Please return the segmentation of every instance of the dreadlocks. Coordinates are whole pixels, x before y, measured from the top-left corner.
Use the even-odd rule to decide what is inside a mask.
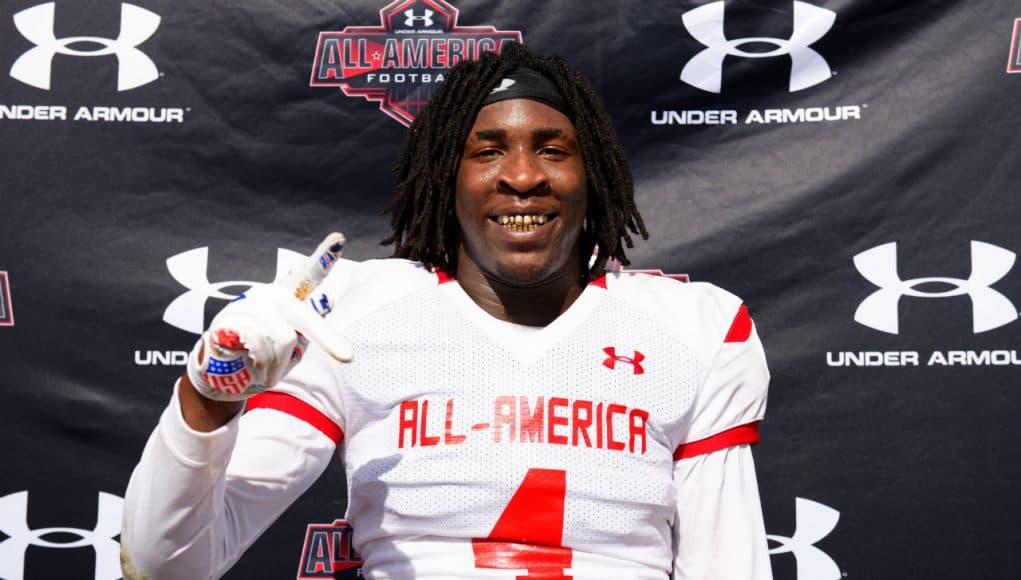
[[[603,274],[608,259],[612,258],[624,266],[630,264],[623,247],[633,248],[632,233],[649,238],[643,220],[634,202],[634,189],[629,164],[602,101],[585,78],[569,69],[565,60],[558,56],[541,56],[528,51],[523,45],[513,43],[504,47],[502,54],[487,53],[476,61],[463,61],[452,69],[425,109],[413,122],[395,168],[395,196],[381,213],[391,215],[392,234],[382,244],[395,244],[394,256],[420,261],[456,276],[458,223],[454,214],[455,182],[463,147],[477,113],[486,97],[501,80],[518,68],[529,68],[542,74],[554,83],[567,104],[579,138],[588,185],[588,207],[582,235],[582,269],[591,280]],[[588,268],[589,257],[597,246],[598,254],[592,268]]]

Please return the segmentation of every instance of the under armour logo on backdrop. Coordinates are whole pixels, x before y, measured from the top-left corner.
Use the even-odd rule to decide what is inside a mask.
[[[603,365],[612,370],[616,369],[616,363],[620,362],[633,365],[633,374],[644,374],[644,369],[640,363],[645,359],[645,355],[636,350],[632,357],[620,356],[616,354],[615,347],[610,346],[603,349],[603,351],[608,357],[603,361]]]
[[[863,277],[881,289],[868,296],[858,307],[854,317],[856,322],[877,330],[897,335],[899,331],[898,303],[902,296],[933,299],[964,295],[969,295],[972,305],[974,334],[988,331],[1012,322],[1019,317],[1017,310],[1010,300],[990,286],[1004,277],[1012,268],[1017,256],[1012,252],[981,241],[971,241],[972,270],[969,278],[930,277],[902,280],[898,274],[896,242],[887,243],[857,254],[854,258],[854,264]],[[926,292],[915,289],[925,283],[938,283],[952,285],[953,289],[941,292]]]
[[[792,537],[767,534],[767,539],[777,542],[779,546],[768,551],[770,555],[792,553],[796,560],[797,580],[840,580],[842,576],[840,569],[832,558],[814,545],[827,536],[837,525],[840,515],[838,511],[818,502],[798,497],[795,501],[795,531]]]
[[[137,47],[154,34],[162,18],[151,11],[126,3],[121,4],[121,19],[119,36],[114,39],[91,36],[77,36],[56,38],[54,33],[55,3],[51,2],[23,10],[13,15],[14,23],[19,32],[36,46],[23,54],[15,61],[10,70],[10,76],[33,87],[50,90],[52,62],[56,54],[83,57],[93,57],[116,55],[119,65],[117,91],[126,91],[149,83],[159,78],[159,73],[153,61]],[[71,47],[84,43],[99,44],[101,48],[88,51]]]
[[[766,58],[789,55],[792,62],[789,86],[791,92],[799,91],[824,82],[832,76],[832,72],[826,60],[810,46],[827,34],[835,22],[836,12],[799,1],[793,1],[793,31],[789,39],[762,37],[752,37],[729,39],[725,36],[724,24],[725,0],[720,0],[689,11],[683,15],[682,20],[689,33],[707,48],[695,55],[682,69],[680,80],[706,92],[721,93],[723,62],[728,55],[746,58]],[[775,46],[774,50],[763,52],[747,52],[739,47],[747,43],[763,43]]]
[[[230,301],[240,296],[224,293],[223,289],[231,287],[252,287],[261,283],[246,281],[230,281],[211,283],[208,278],[208,247],[202,247],[177,254],[166,260],[168,270],[173,278],[189,290],[173,300],[164,311],[163,320],[175,327],[200,335],[205,327],[204,315],[206,302],[209,297]],[[274,282],[285,280],[289,271],[302,265],[306,257],[297,252],[280,248],[277,254],[276,270]]]
[[[420,16],[416,15],[415,14],[413,9],[409,9],[404,12],[405,18],[405,25],[410,27],[415,26],[416,21],[422,21],[425,27],[430,27],[434,25],[432,18],[434,11],[427,9],[424,10],[424,15]]]
[[[9,537],[0,542],[0,578],[12,580],[24,578],[25,552],[29,546],[59,549],[69,549],[91,546],[96,550],[94,580],[115,580],[121,578],[120,545],[114,538],[121,533],[123,499],[115,495],[99,491],[96,523],[93,530],[65,527],[29,529],[27,525],[28,503],[28,491],[22,491],[0,497],[0,533]],[[64,534],[76,536],[77,540],[58,542],[44,538],[53,534]],[[80,577],[79,573],[72,576]]]

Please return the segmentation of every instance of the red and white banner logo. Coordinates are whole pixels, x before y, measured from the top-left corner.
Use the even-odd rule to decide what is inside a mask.
[[[1016,18],[1014,22],[1006,73],[1021,73],[1021,18]]]
[[[8,274],[6,271],[0,271],[0,326],[14,326],[13,312]]]
[[[346,96],[358,96],[378,103],[381,111],[408,127],[442,81],[446,72],[461,60],[476,60],[486,52],[500,52],[507,42],[522,42],[521,31],[501,31],[491,26],[462,27],[457,25],[459,11],[444,0],[396,0],[380,10],[381,26],[349,26],[340,31],[320,31],[309,85],[340,87]]]
[[[351,570],[355,577],[361,577],[355,572],[362,564],[362,560],[352,545],[352,529],[349,523],[341,519],[337,519],[331,524],[308,524],[307,531],[297,577],[300,580],[319,578],[340,578],[343,571]]]

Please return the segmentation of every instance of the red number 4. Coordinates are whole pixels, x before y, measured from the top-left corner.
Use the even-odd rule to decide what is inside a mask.
[[[473,538],[472,543],[476,568],[501,569],[527,569],[526,574],[515,579],[572,580],[563,571],[572,564],[572,551],[562,546],[566,484],[566,471],[533,468],[528,470],[521,484],[515,492],[487,538]]]

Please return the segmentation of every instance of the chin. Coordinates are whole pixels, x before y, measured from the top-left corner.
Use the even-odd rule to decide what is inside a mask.
[[[559,269],[549,262],[543,261],[522,260],[509,263],[500,263],[496,265],[495,274],[496,279],[506,284],[514,286],[533,286],[538,285],[557,277],[555,274]]]

